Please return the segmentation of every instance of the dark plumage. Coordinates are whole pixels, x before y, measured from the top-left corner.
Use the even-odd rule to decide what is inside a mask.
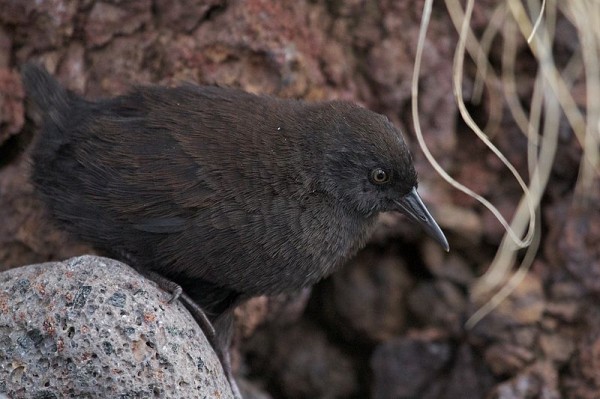
[[[33,153],[33,182],[55,220],[68,231],[115,257],[133,261],[137,267],[151,269],[181,285],[209,314],[218,315],[243,298],[292,291],[312,284],[330,273],[363,246],[379,212],[400,210],[425,227],[447,249],[445,238],[416,195],[417,177],[409,151],[399,131],[383,116],[345,101],[310,103],[249,94],[237,89],[186,84],[178,88],[140,87],[123,96],[91,103],[62,88],[45,70],[30,64],[22,70],[26,91],[46,116]]]

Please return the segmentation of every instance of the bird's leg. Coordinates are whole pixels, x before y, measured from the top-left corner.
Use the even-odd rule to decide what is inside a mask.
[[[183,292],[182,288],[178,284],[171,280],[153,271],[149,270],[144,270],[142,271],[138,271],[156,283],[161,289],[170,293],[171,297],[168,301],[169,305],[179,299]]]
[[[144,270],[140,272],[156,283],[162,289],[170,293],[171,297],[168,301],[168,303],[172,303],[179,299],[186,307],[202,330],[211,345],[217,351],[215,344],[215,329],[206,314],[199,305],[196,304],[182,289],[178,284],[167,278],[151,270]]]
[[[168,302],[171,303],[178,299],[184,304],[202,330],[219,359],[231,388],[235,399],[243,399],[233,375],[230,357],[229,347],[233,333],[233,311],[229,310],[224,313],[216,319],[213,325],[203,310],[190,296],[185,293],[179,285],[165,277],[153,271],[145,270],[142,273],[158,284],[161,289],[171,293],[171,297]]]
[[[172,303],[179,299],[189,311],[203,332],[219,359],[231,388],[235,399],[243,399],[233,375],[231,364],[229,348],[233,334],[233,310],[231,309],[225,311],[216,319],[213,325],[202,308],[188,295],[184,292],[180,285],[160,274],[151,270],[145,268],[137,267],[138,264],[133,257],[127,253],[120,253],[121,257],[125,259],[127,263],[142,275],[154,282],[162,289],[170,293],[171,297],[167,303]]]
[[[116,250],[117,258],[118,258],[125,262],[139,273],[150,280],[155,282],[161,289],[170,293],[171,297],[167,303],[174,303],[181,295],[183,291],[181,287],[173,281],[149,269],[140,266],[140,264],[133,255],[126,251],[122,250]]]
[[[233,314],[233,310],[227,310],[217,318],[213,325],[208,319],[198,304],[194,301],[186,294],[182,293],[180,299],[193,315],[197,312],[201,312],[205,319],[205,321],[210,329],[210,334],[199,321],[199,324],[218,357],[224,370],[224,373],[230,385],[235,399],[243,399],[233,375],[230,356],[230,352],[229,348],[233,334],[234,321]],[[198,317],[194,316],[198,322]]]
[[[230,383],[235,399],[243,399],[233,375],[230,353],[230,347],[234,330],[234,318],[233,309],[229,309],[219,316],[214,322],[215,336],[215,343],[218,348],[217,353],[221,361],[226,377]]]
[[[171,297],[168,302],[171,303],[178,299],[184,304],[195,320],[200,327],[219,359],[231,388],[235,399],[243,399],[233,375],[230,357],[229,347],[233,333],[233,311],[229,310],[224,313],[216,319],[213,325],[202,308],[188,295],[182,289],[178,284],[167,278],[153,271],[145,270],[142,273],[158,284],[161,289],[171,293]]]

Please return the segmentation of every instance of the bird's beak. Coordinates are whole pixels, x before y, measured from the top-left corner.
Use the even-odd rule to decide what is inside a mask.
[[[444,234],[425,206],[415,188],[414,188],[401,199],[393,201],[398,205],[398,210],[409,218],[423,227],[427,233],[439,243],[447,253],[449,250],[449,244]]]

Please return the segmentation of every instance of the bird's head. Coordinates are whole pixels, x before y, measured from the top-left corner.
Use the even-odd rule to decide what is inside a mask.
[[[323,115],[312,119],[319,124],[315,129],[319,129],[324,144],[319,152],[322,170],[318,171],[318,183],[322,190],[335,198],[344,206],[367,217],[386,211],[399,211],[421,226],[448,251],[448,243],[443,233],[421,200],[417,192],[417,176],[411,154],[399,130],[384,116],[347,102],[338,101],[321,104]]]

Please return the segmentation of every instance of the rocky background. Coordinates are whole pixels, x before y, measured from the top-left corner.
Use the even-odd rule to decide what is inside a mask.
[[[557,159],[541,208],[543,220],[541,249],[524,281],[509,298],[471,330],[464,329],[464,322],[481,304],[472,301],[469,288],[489,266],[504,232],[501,226],[480,204],[451,188],[437,176],[416,147],[410,116],[410,82],[423,1],[391,0],[245,0],[0,0],[0,271],[17,266],[94,252],[83,243],[74,242],[48,223],[28,181],[28,149],[38,126],[26,106],[18,70],[26,60],[39,59],[64,85],[91,98],[120,94],[136,83],[174,84],[184,81],[237,86],[253,92],[313,100],[340,98],[353,100],[387,116],[405,131],[415,150],[421,194],[449,238],[451,251],[448,255],[397,215],[385,215],[370,245],[340,272],[310,290],[288,298],[258,298],[237,311],[239,327],[235,342],[234,365],[250,398],[600,398],[600,192],[597,183],[586,203],[572,201],[582,151],[569,128],[562,128]],[[519,187],[503,166],[461,122],[452,94],[451,69],[457,34],[441,1],[436,3],[426,45],[421,77],[421,122],[428,146],[448,172],[496,204],[508,219],[520,198]],[[503,118],[494,141],[526,177],[526,139],[508,118]],[[522,42],[516,67],[519,96],[526,107],[532,91],[535,61]],[[565,62],[578,46],[574,29],[564,18],[559,18],[556,59]],[[488,23],[494,2],[476,2],[472,29],[480,34]],[[481,104],[466,104],[482,125],[491,107],[499,106],[486,99]],[[473,88],[473,68],[466,68],[464,91]],[[490,53],[493,66],[501,63],[501,49]],[[586,107],[584,94],[577,106]]]

